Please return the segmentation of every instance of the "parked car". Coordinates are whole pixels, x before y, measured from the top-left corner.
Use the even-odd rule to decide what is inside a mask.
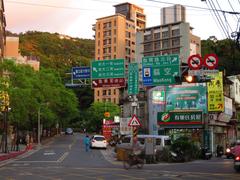
[[[105,148],[106,150],[107,146],[107,141],[104,136],[100,135],[93,135],[90,140],[90,148]]]
[[[71,128],[66,128],[65,133],[67,135],[73,135],[73,129]]]
[[[153,140],[155,148],[155,152],[160,151],[162,151],[165,146],[171,145],[171,140],[169,136],[161,135],[137,135],[138,140],[143,148],[145,147],[145,143],[146,139],[150,139],[149,138]],[[131,146],[133,141],[132,139],[132,135],[126,135],[122,140],[121,144],[118,144],[117,147],[129,147]]]

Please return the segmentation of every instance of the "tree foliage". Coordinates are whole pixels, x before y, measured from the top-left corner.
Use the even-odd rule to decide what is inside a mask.
[[[7,91],[10,97],[10,104],[11,110],[9,113],[9,118],[11,123],[17,125],[21,128],[28,129],[32,128],[36,126],[38,115],[39,108],[41,113],[41,121],[45,127],[51,127],[56,125],[56,123],[67,124],[70,120],[79,116],[78,106],[78,102],[76,97],[72,90],[66,89],[62,83],[61,79],[57,72],[50,69],[43,68],[38,72],[34,71],[30,66],[22,65],[17,65],[12,61],[4,60],[1,64],[0,72],[7,72],[8,75],[4,78],[1,79],[2,82],[6,80],[8,81],[8,87]]]
[[[108,119],[113,120],[114,118],[114,116],[119,116],[120,112],[120,107],[117,105],[113,103],[109,102],[94,102],[91,106],[87,111],[85,115],[85,118],[82,123],[83,123],[88,130],[88,131],[92,131],[99,132],[99,131],[101,128],[103,121],[103,119],[110,120]],[[107,118],[103,116],[105,112],[109,112],[110,113],[110,117]]]
[[[217,55],[219,59],[219,69],[225,69],[226,73],[226,75],[233,75],[240,74],[240,49],[236,47],[235,43],[234,41],[230,39],[219,40],[208,38],[210,39],[204,40],[201,42],[202,48],[202,55],[203,57],[207,54],[213,53]]]

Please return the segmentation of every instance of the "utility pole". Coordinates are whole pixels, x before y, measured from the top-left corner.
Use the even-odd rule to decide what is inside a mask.
[[[41,132],[40,134],[41,129],[40,124],[40,112],[41,114],[40,109],[42,107],[39,107],[38,110],[38,148],[40,148],[41,144],[40,140]]]

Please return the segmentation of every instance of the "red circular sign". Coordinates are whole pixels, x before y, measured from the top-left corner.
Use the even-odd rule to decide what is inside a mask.
[[[216,54],[207,54],[206,56],[205,54],[204,60],[204,64],[207,68],[211,70],[216,68],[218,64],[218,56],[217,58]]]
[[[197,55],[193,55],[188,58],[188,65],[190,69],[194,70],[201,69],[203,63],[202,58],[200,55],[196,54]]]

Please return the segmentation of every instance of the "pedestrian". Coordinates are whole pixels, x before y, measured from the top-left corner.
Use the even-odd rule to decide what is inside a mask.
[[[16,147],[16,135],[14,131],[11,135],[11,151],[15,151]]]
[[[83,142],[84,140],[85,150],[87,153],[89,150],[90,143],[90,139],[88,135],[85,136]]]

